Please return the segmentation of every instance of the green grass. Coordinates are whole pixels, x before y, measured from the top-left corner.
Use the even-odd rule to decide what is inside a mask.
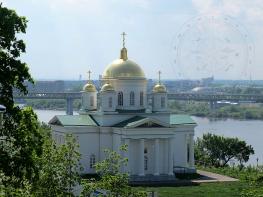
[[[222,183],[205,183],[201,184],[198,186],[193,186],[173,187],[152,187],[142,188],[148,191],[157,191],[158,193],[158,197],[210,197],[234,197],[239,196],[240,192],[244,189],[248,187],[248,184],[244,182],[226,182]]]

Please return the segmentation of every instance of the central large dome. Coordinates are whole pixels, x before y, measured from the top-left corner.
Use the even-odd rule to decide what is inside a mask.
[[[130,60],[117,59],[107,66],[103,73],[103,78],[145,78],[145,75],[143,71],[139,65],[134,62]]]

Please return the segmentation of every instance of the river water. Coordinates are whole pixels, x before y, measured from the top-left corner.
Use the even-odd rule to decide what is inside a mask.
[[[259,164],[263,164],[263,121],[257,120],[235,120],[231,119],[221,120],[211,120],[207,118],[191,117],[196,121],[198,125],[195,129],[195,137],[201,137],[205,133],[210,132],[219,135],[223,135],[229,137],[237,137],[244,140],[254,148],[255,154],[250,157],[248,164],[256,165],[256,159],[259,158]],[[40,120],[47,123],[53,116],[58,115],[64,115],[65,113],[64,111],[46,110],[35,110]]]

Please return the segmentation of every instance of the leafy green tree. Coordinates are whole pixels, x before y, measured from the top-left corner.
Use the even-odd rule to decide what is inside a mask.
[[[38,179],[38,175],[39,167],[35,161],[35,157],[42,155],[42,147],[43,141],[41,128],[36,115],[31,108],[25,108],[22,110],[18,110],[17,112],[20,119],[18,122],[14,122],[11,128],[7,126],[1,130],[0,151],[0,156],[1,160],[0,165],[0,169],[6,176],[11,177],[16,177],[17,183],[14,185],[21,186],[20,180],[23,181],[25,177],[29,182],[33,182]],[[14,130],[9,130],[12,128]]]
[[[147,196],[146,192],[133,189],[129,184],[129,177],[127,173],[121,173],[121,168],[126,165],[128,161],[127,158],[123,158],[120,153],[106,149],[105,151],[106,159],[100,162],[95,165],[96,171],[100,176],[99,180],[92,179],[88,180],[83,180],[82,182],[83,190],[80,196],[88,196],[97,189],[102,189],[110,192],[109,193],[108,196],[117,197],[140,197]],[[125,145],[120,147],[121,152],[127,151],[127,146]]]
[[[0,172],[0,196],[2,197],[6,196],[19,197],[33,197],[33,196],[30,191],[31,190],[31,186],[26,179],[22,182],[23,186],[23,187],[18,188],[14,188],[12,185],[12,184],[7,185],[4,183],[10,183],[14,182],[15,183],[17,182],[16,177],[8,177],[3,174],[5,173]]]
[[[79,184],[81,179],[80,174],[81,169],[80,162],[80,154],[78,149],[78,145],[76,141],[76,138],[71,135],[66,135],[64,144],[56,144],[51,138],[50,132],[47,132],[45,138],[43,148],[43,153],[41,157],[37,159],[40,166],[39,179],[35,184],[33,188],[34,194],[37,196],[69,196],[73,196],[73,190],[75,186]]]
[[[203,164],[208,165],[219,167],[219,166],[223,167],[226,166],[231,159],[235,159],[239,161],[240,165],[243,165],[243,163],[248,161],[251,154],[254,154],[254,150],[251,145],[247,145],[245,141],[242,141],[237,138],[231,138],[222,136],[214,135],[216,134],[206,133],[208,134],[204,134],[202,138],[198,138],[196,142],[195,149],[196,162],[203,165]]]
[[[4,104],[7,108],[7,115],[14,115],[19,108],[14,108],[13,93],[14,88],[15,88],[22,93],[27,93],[27,89],[24,83],[27,80],[33,83],[33,80],[29,73],[29,69],[27,65],[19,59],[20,55],[25,52],[25,44],[22,40],[17,38],[17,34],[26,33],[26,25],[27,21],[25,17],[21,17],[17,15],[15,11],[2,6],[0,3],[0,66],[0,103]]]
[[[14,106],[13,93],[15,89],[22,94],[26,94],[27,92],[24,82],[26,81],[34,82],[30,75],[27,65],[19,59],[20,55],[25,52],[25,43],[17,37],[18,33],[20,35],[26,32],[26,19],[17,15],[15,11],[4,7],[0,3],[0,82],[0,103],[6,106],[7,111],[4,115],[4,126],[0,131],[0,156],[1,160],[0,165],[0,170],[8,177],[17,177],[17,185],[20,186],[19,181],[25,178],[31,182],[37,179],[37,167],[34,162],[33,158],[35,154],[39,156],[42,151],[41,147],[43,142],[41,137],[39,125],[37,118],[33,111],[29,108],[22,110]]]

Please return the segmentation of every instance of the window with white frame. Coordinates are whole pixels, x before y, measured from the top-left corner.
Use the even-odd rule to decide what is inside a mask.
[[[140,106],[144,106],[143,105],[144,100],[143,102],[144,97],[143,92],[140,92]]]
[[[94,96],[91,96],[90,99],[90,106],[94,106]]]
[[[189,163],[190,159],[190,145],[191,144],[187,143],[187,163]]]
[[[119,106],[123,106],[123,92],[119,92],[118,95],[118,104]]]
[[[144,170],[148,170],[148,157],[146,156],[144,156]]]
[[[109,108],[112,108],[112,97],[109,97],[109,103],[108,104]]]
[[[165,106],[165,97],[161,97],[161,108],[164,108]]]
[[[135,102],[135,95],[133,91],[131,92],[130,93],[130,105],[133,106],[134,106]]]
[[[96,162],[96,159],[94,154],[93,153],[90,157],[90,169],[92,169],[96,166],[94,166]]]

